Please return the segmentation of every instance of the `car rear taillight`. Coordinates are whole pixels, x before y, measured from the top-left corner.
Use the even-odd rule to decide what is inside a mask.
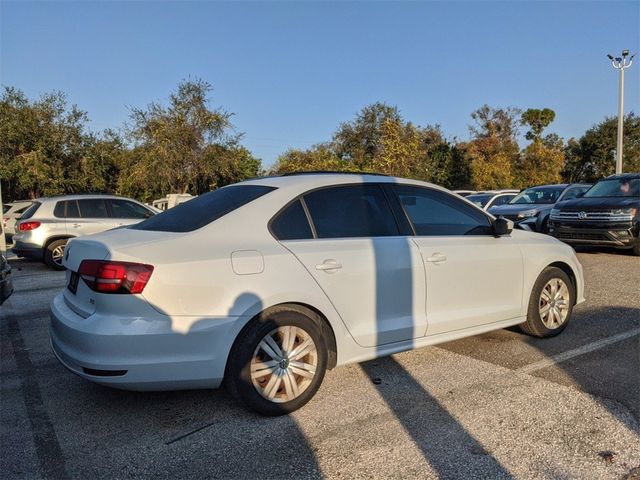
[[[93,260],[83,260],[79,267],[78,273],[87,285],[94,291],[102,293],[129,294],[137,294],[142,293],[154,269],[151,265],[128,262]]]
[[[6,227],[7,224],[9,219],[8,217],[4,217],[3,220],[3,225]]]
[[[28,231],[33,230],[37,228],[41,225],[41,222],[33,221],[24,221],[26,222],[21,222],[19,225],[19,231]]]

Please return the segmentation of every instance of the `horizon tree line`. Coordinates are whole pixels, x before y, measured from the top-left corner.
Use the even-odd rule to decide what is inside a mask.
[[[33,101],[16,87],[4,87],[0,100],[0,178],[4,201],[70,193],[93,192],[115,193],[147,202],[170,193],[201,194],[216,188],[256,176],[309,170],[365,171],[429,181],[451,189],[464,188],[479,190],[506,188],[523,188],[537,184],[596,180],[614,172],[617,118],[608,116],[577,138],[563,139],[556,134],[544,132],[555,119],[555,112],[549,108],[521,110],[513,107],[497,108],[485,104],[472,113],[468,140],[448,139],[438,125],[420,126],[404,119],[397,107],[383,103],[370,104],[361,109],[354,118],[339,125],[331,139],[306,149],[287,149],[268,170],[242,143],[243,135],[234,129],[231,112],[211,105],[212,85],[200,79],[189,79],[180,83],[166,101],[130,109],[129,119],[120,130],[110,129],[95,134],[88,129],[88,113],[69,103],[62,92],[50,92]],[[625,119],[625,171],[640,171],[640,117],[630,112]],[[521,127],[526,130],[524,137],[529,143],[521,149],[518,142]]]

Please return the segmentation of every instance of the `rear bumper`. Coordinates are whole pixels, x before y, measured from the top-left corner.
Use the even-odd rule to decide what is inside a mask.
[[[176,319],[157,313],[147,318],[118,318],[96,314],[83,318],[68,307],[61,292],[54,298],[51,305],[50,341],[54,354],[67,369],[88,380],[112,387],[130,390],[170,390],[218,387],[222,381],[229,351],[235,337],[237,323],[241,317],[234,317],[194,320],[190,329],[185,332],[174,329],[176,322],[184,325],[184,318]]]
[[[40,245],[24,242],[17,238],[17,234],[12,237],[15,241],[14,247],[12,248],[12,252],[18,256],[28,258],[39,260],[43,260],[43,249]]]
[[[578,226],[567,224],[559,224],[554,222],[549,224],[549,234],[562,241],[574,245],[608,246],[618,248],[633,248],[640,240],[638,237],[638,228],[627,225],[618,225],[596,226],[582,225]]]

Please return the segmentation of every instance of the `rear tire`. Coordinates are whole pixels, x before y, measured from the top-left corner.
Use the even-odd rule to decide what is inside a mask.
[[[62,264],[66,244],[68,241],[68,239],[59,239],[61,240],[56,240],[48,244],[45,250],[44,256],[44,260],[47,265],[53,269],[58,270],[64,270],[65,268]]]
[[[263,415],[273,416],[287,414],[300,408],[312,398],[320,386],[326,370],[328,354],[321,332],[321,327],[311,319],[299,312],[284,308],[274,309],[253,319],[241,332],[235,342],[230,354],[225,375],[226,387],[235,398],[249,408]]]
[[[541,273],[535,283],[531,293],[526,321],[518,326],[524,333],[541,338],[552,337],[562,332],[570,320],[575,299],[575,287],[566,273],[557,267],[547,267]]]

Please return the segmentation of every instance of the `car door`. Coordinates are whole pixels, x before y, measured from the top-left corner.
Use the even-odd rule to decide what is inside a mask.
[[[87,235],[104,231],[115,227],[113,219],[109,216],[105,200],[102,198],[87,198],[85,199],[79,199],[75,201],[68,201],[67,206],[67,231],[71,234],[76,236]]]
[[[424,336],[426,329],[424,268],[418,248],[407,236],[400,235],[396,220],[382,188],[376,184],[355,184],[329,187],[309,192],[285,209],[271,224],[273,234],[298,258],[329,298],[357,343],[368,347],[402,341]],[[296,235],[286,234],[286,229],[294,225],[303,230]],[[305,233],[304,228],[308,221],[309,226]]]
[[[521,314],[523,281],[523,263],[521,251],[515,239],[510,236],[497,237],[493,236],[489,218],[481,211],[458,199],[453,195],[434,189],[408,185],[395,185],[394,189],[400,203],[415,231],[414,241],[418,246],[425,263],[427,284],[426,305],[428,326],[427,335],[434,335],[514,318]]]
[[[112,218],[115,226],[123,226],[135,224],[151,216],[152,212],[141,205],[132,201],[124,199],[109,199],[108,201]]]

